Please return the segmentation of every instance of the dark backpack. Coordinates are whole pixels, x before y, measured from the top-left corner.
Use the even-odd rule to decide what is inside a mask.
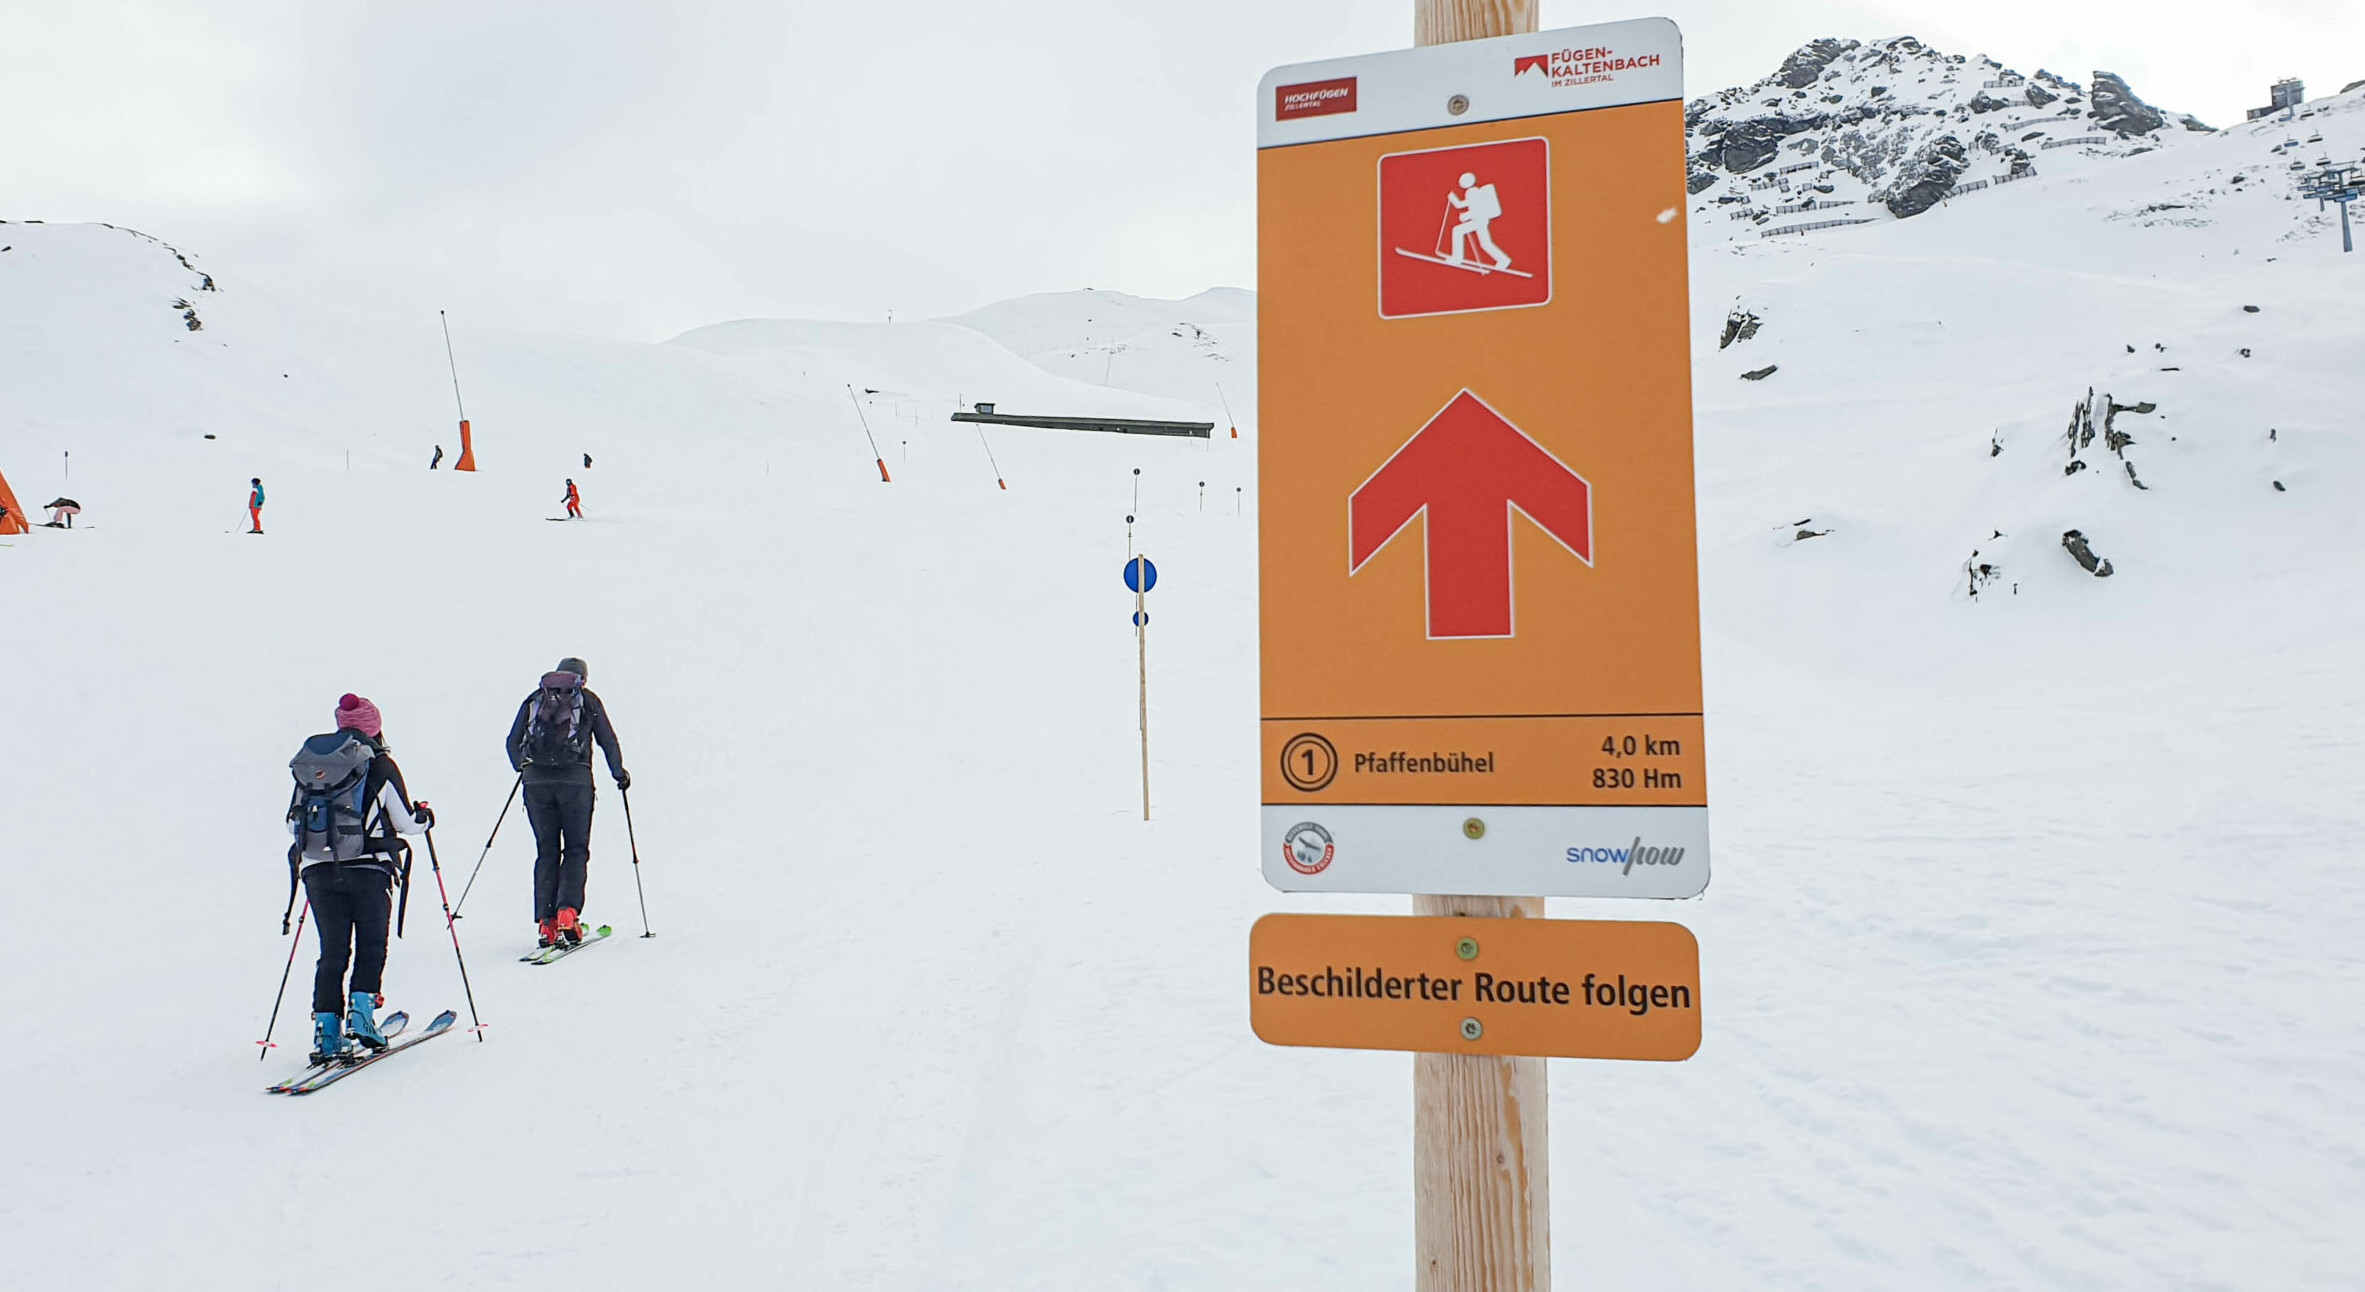
[[[591,738],[580,677],[573,673],[553,672],[542,677],[542,686],[535,696],[520,749],[524,759],[541,767],[568,767],[588,764]]]

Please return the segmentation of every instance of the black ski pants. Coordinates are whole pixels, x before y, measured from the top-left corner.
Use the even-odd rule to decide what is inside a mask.
[[[320,945],[313,992],[313,1011],[344,1015],[347,1002],[346,974],[351,963],[350,992],[380,993],[392,914],[392,876],[385,870],[369,865],[322,863],[302,871]]]
[[[528,818],[536,836],[537,852],[535,871],[535,917],[537,922],[554,918],[561,907],[581,908],[585,903],[590,833],[594,802],[594,786],[588,782],[527,782],[523,791]]]

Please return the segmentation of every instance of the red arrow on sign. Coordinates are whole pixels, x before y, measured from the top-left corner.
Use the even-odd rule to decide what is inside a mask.
[[[1429,639],[1509,637],[1515,634],[1510,513],[1520,511],[1587,565],[1593,564],[1589,483],[1465,388],[1355,490],[1350,499],[1350,576],[1358,571],[1419,515],[1426,513],[1425,580]]]

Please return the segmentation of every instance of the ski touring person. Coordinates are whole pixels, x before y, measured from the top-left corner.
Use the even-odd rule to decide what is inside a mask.
[[[583,465],[586,470],[590,469],[594,463],[591,454],[585,453],[583,456]]]
[[[308,738],[288,765],[297,784],[289,807],[291,890],[299,879],[308,899],[320,945],[313,990],[315,1045],[310,1061],[323,1065],[353,1056],[355,1044],[375,1052],[388,1045],[376,1022],[398,881],[407,894],[409,847],[397,835],[417,834],[435,823],[427,803],[414,803],[383,738],[381,714],[371,701],[350,692],[339,699],[333,732]]]
[[[567,657],[541,679],[540,685],[519,707],[505,745],[512,766],[520,773],[527,816],[536,837],[534,900],[539,946],[572,945],[583,940],[580,912],[585,903],[590,833],[595,793],[591,748],[597,742],[618,791],[628,791],[632,779],[623,765],[619,744],[601,698],[586,687],[587,668],[582,658]]]
[[[570,519],[582,519],[579,494],[575,484],[570,477],[565,483],[565,492],[562,500]]]
[[[444,451],[442,445],[438,444],[434,446],[434,451],[430,466],[431,470],[438,469],[444,456]]]
[[[262,482],[258,476],[250,481],[251,488],[248,503],[251,525],[249,533],[258,535],[264,532],[260,529],[260,513],[265,503],[265,493]]]
[[[1450,206],[1462,213],[1452,230],[1450,261],[1460,265],[1467,260],[1466,245],[1473,238],[1498,270],[1511,268],[1512,258],[1497,246],[1490,231],[1492,221],[1502,216],[1502,207],[1495,185],[1478,183],[1474,173],[1463,173],[1459,178],[1460,192],[1449,192],[1446,199]]]

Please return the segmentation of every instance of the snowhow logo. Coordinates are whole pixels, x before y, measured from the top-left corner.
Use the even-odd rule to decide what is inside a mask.
[[[1572,864],[1618,865],[1621,875],[1630,874],[1635,866],[1675,866],[1682,862],[1685,851],[1682,847],[1648,847],[1637,837],[1630,845],[1623,847],[1569,847],[1566,852],[1566,861]]]

